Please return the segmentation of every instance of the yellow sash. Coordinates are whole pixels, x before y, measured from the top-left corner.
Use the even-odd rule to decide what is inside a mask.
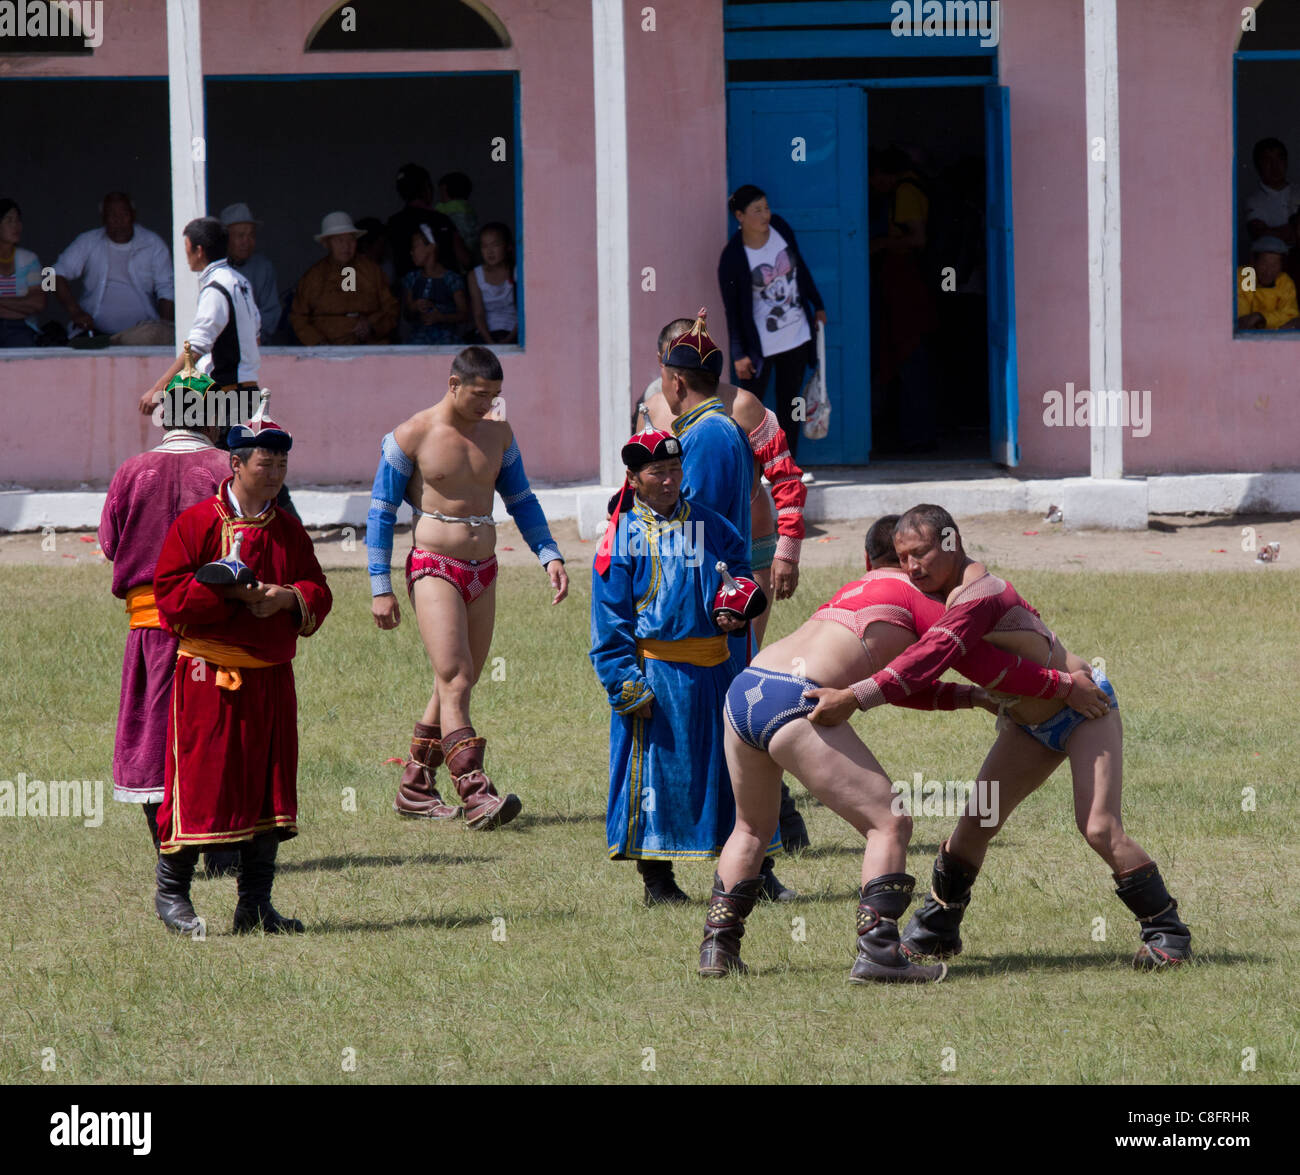
[[[211,663],[216,670],[215,684],[219,688],[233,691],[242,688],[241,668],[264,668],[274,666],[274,662],[265,661],[238,647],[213,640],[197,638],[184,638],[178,649],[178,657],[187,656]]]
[[[726,635],[686,638],[674,641],[645,638],[637,638],[636,643],[638,653],[647,658],[670,662],[685,663],[703,667],[713,667],[727,660],[729,653]]]
[[[148,628],[162,628],[152,585],[144,584],[128,590],[125,602],[125,609],[129,617],[129,629]]]

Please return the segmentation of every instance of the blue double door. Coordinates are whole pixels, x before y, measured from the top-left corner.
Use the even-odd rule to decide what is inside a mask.
[[[858,83],[771,86],[735,85],[728,90],[728,169],[730,190],[750,181],[766,190],[771,207],[790,223],[827,306],[826,374],[832,407],[830,434],[821,441],[800,440],[801,465],[866,465],[872,447],[868,198],[868,88]],[[984,86],[987,219],[987,280],[989,304],[989,384],[991,460],[1008,466],[1018,464],[1016,363],[1008,99],[1005,87]]]

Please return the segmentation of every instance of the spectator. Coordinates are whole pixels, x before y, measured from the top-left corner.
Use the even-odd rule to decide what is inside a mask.
[[[265,343],[274,334],[280,322],[282,307],[273,265],[265,255],[257,252],[257,229],[263,222],[256,220],[247,203],[236,203],[223,208],[220,214],[220,222],[227,231],[227,258],[228,264],[245,277],[252,288],[261,321],[260,342]]]
[[[41,285],[39,260],[35,254],[18,246],[22,236],[21,210],[14,200],[0,197],[0,348],[34,346],[39,329],[35,317],[45,309],[46,295]]]
[[[439,179],[438,185],[439,202],[434,206],[435,210],[449,217],[454,224],[461,240],[470,246],[479,239],[478,214],[468,200],[472,190],[472,181],[464,172],[450,172]]]
[[[1293,280],[1282,269],[1289,249],[1284,241],[1270,237],[1262,237],[1254,242],[1252,257],[1253,276],[1247,266],[1239,270],[1237,292],[1238,330],[1300,328],[1300,308],[1297,304],[1297,291]]]
[[[1285,145],[1277,138],[1264,138],[1255,144],[1252,155],[1254,165],[1260,180],[1258,188],[1248,198],[1246,204],[1247,231],[1251,240],[1266,236],[1282,241],[1290,249],[1296,245],[1297,235],[1293,219],[1300,208],[1300,188],[1287,182],[1288,154]]]
[[[346,212],[333,212],[323,218],[321,232],[313,238],[325,247],[327,254],[300,277],[290,316],[292,327],[302,345],[355,345],[386,342],[397,321],[398,306],[377,265],[367,258],[357,256],[357,237],[363,235]]]
[[[171,345],[174,337],[174,293],[172,261],[166,244],[159,235],[135,223],[135,208],[128,193],[108,192],[101,204],[102,227],[79,234],[55,261],[56,295],[74,326],[113,336],[112,342],[136,345]],[[82,278],[81,300],[74,297],[69,282]]]
[[[479,249],[484,261],[469,273],[467,283],[473,319],[482,343],[515,343],[518,337],[518,323],[516,297],[516,273],[513,238],[509,228],[501,222],[492,222],[482,228],[479,238]]]
[[[808,312],[815,311],[817,323],[827,322],[822,298],[799,250],[793,230],[783,219],[771,212],[764,191],[748,183],[737,189],[728,204],[739,226],[720,256],[718,278],[726,315],[735,382],[763,400],[769,372],[775,371],[774,410],[788,439],[792,460],[798,451],[799,427],[794,418],[794,402],[802,390],[805,372],[816,361]]]
[[[413,236],[410,248],[417,267],[408,272],[403,279],[403,307],[408,319],[415,326],[407,342],[422,345],[460,345],[463,341],[456,325],[469,322],[470,316],[463,277],[441,263],[440,256],[442,249],[450,247],[450,235],[444,232],[437,235],[428,224],[421,223]]]
[[[430,173],[418,164],[408,163],[399,170],[396,183],[398,195],[404,202],[404,207],[388,219],[387,225],[395,278],[398,288],[407,272],[416,267],[411,256],[411,243],[420,223],[429,223],[437,233],[447,231],[452,234],[454,253],[443,256],[444,264],[455,264],[458,269],[467,268],[471,260],[467,248],[456,231],[454,222],[444,214],[433,209],[434,192]]]
[[[389,254],[389,245],[384,223],[375,217],[357,219],[356,227],[364,233],[357,240],[357,250],[359,255],[369,258],[381,269],[389,286],[393,285],[395,278]]]

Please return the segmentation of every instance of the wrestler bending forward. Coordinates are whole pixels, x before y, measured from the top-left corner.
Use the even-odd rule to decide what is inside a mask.
[[[904,871],[912,819],[894,807],[892,781],[846,721],[821,726],[808,719],[828,696],[874,672],[905,650],[942,611],[942,605],[921,595],[898,569],[892,548],[893,517],[877,521],[867,536],[868,575],[846,586],[794,633],[764,649],[730,686],[726,707],[725,751],[736,801],[736,823],[720,857],[700,955],[699,973],[708,978],[746,969],[739,956],[739,942],[761,885],[758,868],[777,821],[782,770],[795,775],[814,796],[866,837],[856,923],[858,955],[850,974],[851,982],[935,982],[945,977],[946,964],[920,965],[901,954],[897,921],[911,902],[915,879]],[[1062,696],[1085,714],[1102,715],[1108,703],[1083,669],[1071,675],[1041,667],[983,644],[954,665],[959,672],[1034,696]],[[982,689],[948,682],[913,691],[898,703],[916,709],[998,708]]]
[[[491,646],[495,611],[495,521],[491,515],[494,488],[551,580],[556,605],[568,594],[568,577],[540,506],[530,488],[510,424],[489,417],[504,376],[495,354],[486,348],[471,345],[453,360],[445,397],[385,435],[368,518],[367,541],[373,615],[380,630],[395,629],[401,614],[390,582],[393,527],[398,506],[405,497],[414,509],[413,546],[406,562],[406,585],[435,675],[435,688],[416,731],[394,806],[399,815],[439,820],[455,819],[463,810],[444,801],[435,785],[435,770],[445,763],[461,799],[466,825],[471,831],[495,828],[514,818],[523,807],[517,795],[499,795],[484,770],[484,741],[470,724],[469,701]]]
[[[1053,701],[1006,701],[1006,718],[977,778],[999,781],[996,824],[984,828],[967,812],[940,851],[934,866],[931,896],[909,922],[901,942],[907,957],[954,957],[963,948],[958,930],[987,847],[1011,812],[1067,759],[1070,764],[1076,825],[1091,848],[1107,863],[1116,884],[1116,895],[1139,921],[1141,944],[1132,962],[1136,969],[1154,969],[1178,964],[1191,958],[1190,935],[1153,859],[1125,830],[1121,819],[1123,743],[1116,691],[1102,672],[1092,676],[1110,700],[1110,711],[1093,722]],[[847,706],[867,709],[932,683],[955,658],[975,644],[992,643],[1055,668],[1073,669],[1085,663],[1067,651],[1035,611],[1011,586],[965,555],[957,525],[943,507],[922,504],[902,515],[894,532],[895,551],[914,586],[947,602],[946,610],[924,637],[881,672],[853,687]],[[823,699],[828,713],[845,704],[844,694]]]

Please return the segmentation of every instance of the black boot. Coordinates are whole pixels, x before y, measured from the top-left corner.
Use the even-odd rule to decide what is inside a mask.
[[[699,973],[702,977],[722,977],[731,972],[746,973],[747,969],[739,956],[739,944],[744,932],[744,920],[750,913],[761,892],[762,878],[757,877],[738,882],[730,894],[724,889],[720,876],[715,872],[712,896],[706,919],[706,931],[700,950]]]
[[[253,932],[260,928],[267,933],[303,933],[304,927],[300,921],[281,916],[270,903],[279,839],[275,832],[258,834],[252,840],[241,845],[242,859],[237,879],[237,903],[234,916],[233,933],[238,934]]]
[[[799,895],[781,883],[774,873],[774,859],[770,857],[765,857],[759,874],[762,882],[761,898],[770,901],[795,901]]]
[[[1125,875],[1113,875],[1117,883],[1116,894],[1133,913],[1140,923],[1142,943],[1133,960],[1134,969],[1148,970],[1177,965],[1191,958],[1189,929],[1177,915],[1177,903],[1169,894],[1156,864],[1152,861]]]
[[[805,822],[797,808],[793,797],[783,778],[781,786],[781,801],[779,813],[779,829],[783,847],[787,853],[799,852],[809,847],[810,842]]]
[[[191,903],[190,887],[198,857],[198,849],[186,846],[173,853],[159,855],[156,867],[156,880],[155,909],[158,916],[170,930],[183,934],[193,934],[202,924]]]
[[[215,850],[205,851],[203,855],[204,867],[203,873],[205,878],[213,879],[237,875],[241,859],[241,852],[237,848],[229,850]]]
[[[850,975],[850,982],[861,984],[872,982],[939,982],[946,976],[946,964],[922,965],[910,962],[900,949],[897,920],[911,902],[915,879],[903,872],[876,877],[862,888],[857,915],[858,955]]]
[[[160,803],[147,802],[141,805],[155,851],[156,857],[160,850],[160,835],[157,826],[157,815],[161,807]]]
[[[637,860],[637,870],[644,882],[644,904],[648,907],[664,904],[690,904],[689,896],[676,885],[671,861],[647,860]]]
[[[918,911],[914,913],[901,937],[901,948],[905,956],[911,959],[929,956],[940,959],[952,958],[961,953],[962,948],[959,927],[971,897],[971,889],[979,870],[949,853],[946,843],[941,848],[933,866],[931,894]]]

